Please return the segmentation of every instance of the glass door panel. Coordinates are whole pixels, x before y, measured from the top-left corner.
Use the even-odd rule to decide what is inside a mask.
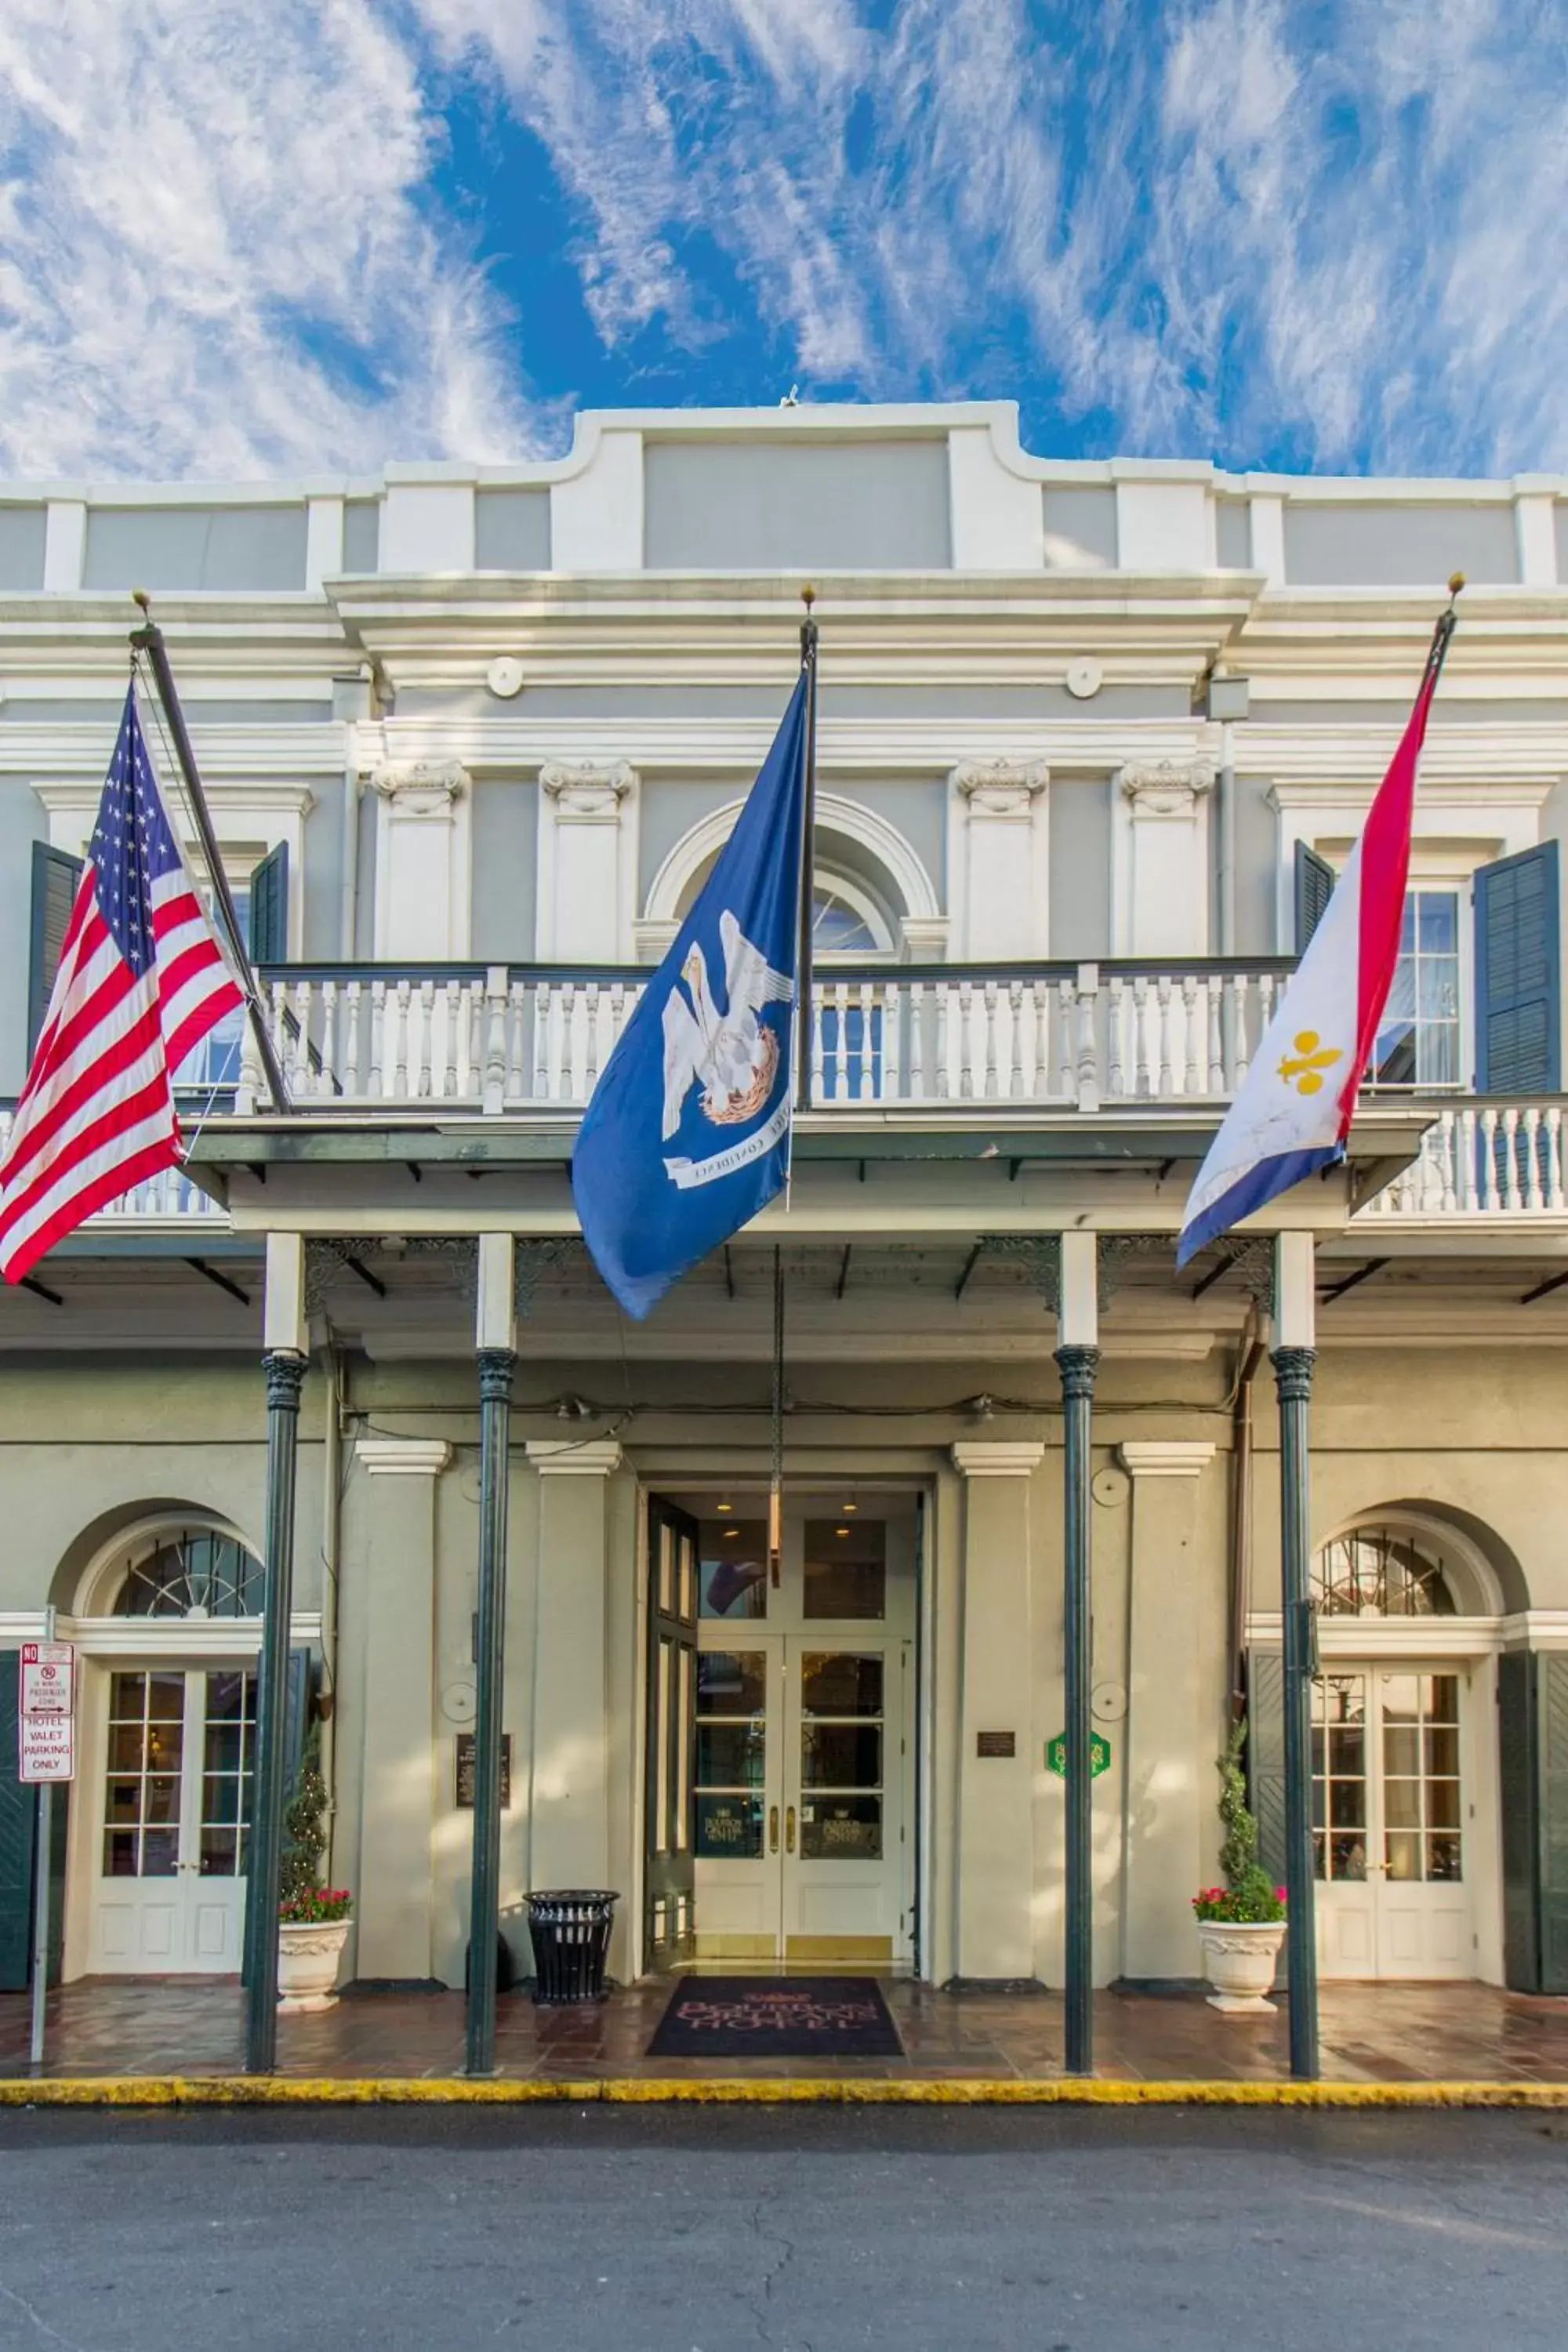
[[[776,1958],[779,1928],[781,1820],[777,1727],[780,1720],[781,1644],[775,1636],[747,1633],[745,1647],[734,1646],[735,1631],[707,1622],[700,1627],[695,1690],[694,1845],[698,1955],[710,1959]]]
[[[99,1877],[90,1935],[90,1967],[105,1972],[149,1970],[226,1972],[237,1968],[245,1895],[246,1830],[254,1767],[256,1675],[246,1668],[117,1670],[108,1679]]]
[[[828,1648],[816,1636],[802,1636],[786,1643],[785,1688],[788,1722],[783,1900],[785,1957],[795,1961],[894,1961],[909,1949],[903,1763],[909,1749],[910,1643],[889,1640]]]

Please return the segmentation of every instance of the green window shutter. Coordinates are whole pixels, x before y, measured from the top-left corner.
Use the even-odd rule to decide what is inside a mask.
[[[1298,956],[1303,953],[1326,909],[1337,879],[1334,867],[1302,841],[1295,845],[1294,882],[1294,910],[1295,950]]]
[[[1510,1990],[1532,1993],[1540,1990],[1540,1952],[1537,1930],[1537,1823],[1534,1704],[1534,1656],[1525,1651],[1503,1653],[1499,1659],[1498,1715],[1504,1928],[1505,1979]]]
[[[1286,1874],[1284,1724],[1284,1675],[1282,1652],[1252,1647],[1247,1654],[1247,1757],[1250,1805],[1259,1828],[1259,1860],[1276,1885],[1284,1885]]]
[[[251,877],[248,923],[248,950],[253,965],[279,964],[288,961],[288,904],[289,866],[287,843],[281,843],[254,869]]]
[[[1541,1653],[1532,1661],[1536,1670],[1538,1851],[1540,1879],[1540,1991],[1546,1994],[1568,1993],[1568,1653]]]
[[[15,1649],[0,1652],[0,1993],[26,1990],[29,1979],[37,1794],[34,1787],[18,1782],[16,1769],[19,1654]]]
[[[30,1055],[42,1030],[83,866],[84,861],[41,842],[32,845],[31,916],[28,1012],[28,1049]]]
[[[1474,877],[1477,1019],[1477,1088],[1486,1094],[1555,1093],[1561,1086],[1561,982],[1558,844],[1552,841],[1479,869]]]

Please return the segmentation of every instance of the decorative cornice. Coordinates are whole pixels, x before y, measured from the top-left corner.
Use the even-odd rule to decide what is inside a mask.
[[[364,1437],[355,1441],[355,1456],[370,1475],[436,1476],[447,1468],[452,1460],[453,1449],[448,1442],[435,1439]]]
[[[460,761],[452,760],[444,761],[418,761],[405,764],[381,763],[371,772],[366,788],[395,806],[401,814],[416,816],[442,816],[469,790],[469,774]]]
[[[1118,1458],[1131,1477],[1197,1478],[1217,1452],[1212,1441],[1190,1440],[1125,1441],[1118,1447]]]
[[[527,1440],[526,1451],[531,1466],[542,1476],[610,1476],[620,1467],[623,1456],[619,1444],[610,1438],[582,1441],[562,1440]]]
[[[1015,817],[1027,815],[1034,801],[1047,791],[1049,782],[1049,769],[1042,761],[1019,761],[1003,757],[990,761],[973,759],[963,761],[951,771],[950,784],[969,804],[972,814]]]
[[[636,770],[625,761],[604,763],[554,760],[544,762],[540,771],[540,785],[544,793],[556,803],[562,820],[612,822],[617,817],[620,803],[635,792],[639,780]]]
[[[1122,768],[1120,778],[1121,793],[1132,803],[1135,816],[1163,817],[1189,815],[1197,799],[1213,789],[1216,773],[1213,764],[1204,757],[1183,761],[1163,760],[1150,763],[1130,763]]]
[[[966,1477],[1024,1477],[1029,1475],[1042,1462],[1046,1450],[1043,1441],[959,1441],[951,1445],[951,1457],[956,1469]]]

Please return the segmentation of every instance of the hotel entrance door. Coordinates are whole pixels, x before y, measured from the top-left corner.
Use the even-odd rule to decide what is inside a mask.
[[[916,1560],[913,1497],[860,1496],[833,1508],[810,1499],[786,1517],[779,1586],[769,1585],[765,1520],[746,1498],[700,1497],[687,1524],[694,1529],[698,1580],[690,1827],[695,1956],[707,1959],[909,1962],[913,1951]]]

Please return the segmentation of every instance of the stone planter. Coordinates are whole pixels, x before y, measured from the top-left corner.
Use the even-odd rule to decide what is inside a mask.
[[[1276,2005],[1266,1997],[1273,1985],[1279,1949],[1286,1931],[1285,1920],[1250,1923],[1198,1922],[1197,1928],[1203,1953],[1205,1978],[1214,1988],[1209,2003],[1226,2014],[1272,2014]]]
[[[325,1923],[280,1923],[279,1930],[279,2011],[297,2013],[324,2011],[337,2003],[336,1983],[350,1923],[347,1918]]]

